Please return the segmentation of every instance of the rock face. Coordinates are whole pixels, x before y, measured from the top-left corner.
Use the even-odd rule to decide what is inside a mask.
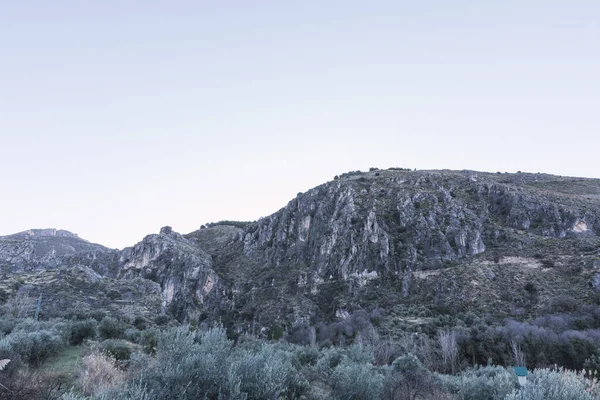
[[[468,284],[484,286],[493,291],[493,296],[520,297],[522,288],[511,286],[508,272],[520,274],[527,268],[527,274],[518,279],[530,279],[528,274],[541,268],[539,263],[510,261],[546,258],[544,266],[561,266],[554,269],[544,268],[546,275],[537,275],[536,280],[563,279],[566,287],[581,285],[581,295],[588,293],[588,266],[594,265],[600,244],[600,180],[565,178],[539,174],[494,174],[469,171],[388,171],[348,174],[299,195],[275,214],[252,223],[234,226],[225,224],[202,229],[186,236],[212,256],[214,270],[222,279],[232,307],[247,315],[268,314],[270,320],[282,320],[292,324],[326,315],[335,316],[344,307],[362,307],[364,296],[378,296],[368,291],[384,287],[408,301],[430,301],[441,308],[445,304],[466,304],[477,301],[477,293]],[[477,275],[485,278],[483,284],[475,278],[461,281],[466,265],[477,265]],[[572,266],[585,265],[582,276],[556,277]],[[460,273],[450,272],[459,267]]]
[[[5,269],[10,269],[14,271],[21,271],[39,268],[46,268],[59,265],[64,257],[87,252],[93,255],[110,251],[103,246],[89,242],[68,231],[52,229],[34,229],[11,235],[0,237],[0,265]]]
[[[342,178],[318,187],[300,195],[280,211],[247,227],[243,239],[243,251],[248,257],[276,268],[284,264],[295,263],[311,268],[311,281],[346,280],[353,275],[368,274],[384,277],[394,275],[409,277],[412,271],[439,268],[484,252],[488,246],[524,246],[510,236],[517,230],[541,237],[562,238],[569,236],[595,236],[600,230],[600,211],[597,197],[573,197],[539,188],[556,177],[529,175],[525,177],[450,171],[404,172],[380,171]],[[598,181],[591,181],[594,196],[598,186]]]
[[[158,235],[147,235],[144,240],[133,247],[124,249],[120,254],[119,260],[120,268],[118,277],[122,279],[130,279],[136,277],[140,277],[151,280],[160,284],[162,289],[162,304],[164,311],[168,309],[179,317],[184,319],[197,318],[200,310],[211,294],[219,291],[219,278],[212,269],[211,257],[180,234],[172,231],[171,227],[163,227]]]
[[[289,326],[302,321],[347,315],[349,309],[364,307],[392,307],[398,302],[428,302],[437,306],[477,304],[477,296],[488,293],[492,302],[499,298],[524,298],[520,304],[533,299],[512,282],[521,279],[564,283],[564,292],[576,286],[576,294],[587,300],[598,287],[596,266],[600,252],[600,180],[568,178],[539,174],[496,174],[467,171],[412,171],[391,169],[347,174],[299,195],[275,214],[251,223],[217,223],[186,235],[179,234],[166,227],[132,247],[117,252],[86,242],[65,231],[31,231],[0,238],[0,263],[13,271],[60,266],[92,270],[104,278],[151,281],[159,285],[163,310],[183,321],[197,321],[217,318],[241,331],[253,328],[255,324]],[[486,292],[477,292],[476,287],[486,288]]]

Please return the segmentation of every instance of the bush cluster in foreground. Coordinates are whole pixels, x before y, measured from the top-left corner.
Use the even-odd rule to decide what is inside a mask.
[[[107,317],[101,321],[93,320],[72,321],[61,319],[38,321],[30,319],[4,319],[0,325],[0,359],[12,359],[0,375],[0,399],[126,400],[195,399],[248,400],[268,399],[411,400],[459,400],[590,400],[600,398],[600,388],[593,369],[576,372],[560,368],[541,368],[531,372],[528,386],[521,390],[511,369],[492,365],[466,368],[455,360],[451,347],[445,355],[427,349],[428,342],[416,339],[394,346],[384,346],[365,334],[359,335],[352,345],[323,347],[269,341],[244,335],[233,340],[227,337],[226,330],[219,326],[203,331],[187,326],[139,330],[124,322]],[[69,349],[81,349],[82,356],[73,374],[45,368],[48,363]],[[456,337],[448,331],[439,335],[441,340],[452,344]]]

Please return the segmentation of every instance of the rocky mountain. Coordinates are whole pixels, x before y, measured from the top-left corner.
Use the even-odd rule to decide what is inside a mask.
[[[95,253],[107,252],[109,249],[101,245],[92,243],[80,238],[75,234],[65,230],[49,229],[34,229],[7,236],[0,237],[0,267],[16,270],[29,270],[37,268],[45,268],[59,265],[64,257],[86,252]]]
[[[320,317],[331,319],[360,308],[382,308],[390,312],[403,304],[416,304],[441,311],[465,311],[495,304],[494,312],[505,314],[535,314],[561,295],[575,297],[579,303],[597,296],[600,262],[600,180],[567,178],[541,174],[494,174],[469,171],[428,171],[374,170],[366,173],[348,173],[298,196],[275,214],[244,226],[212,226],[187,235],[213,256],[213,269],[231,289],[236,307],[247,320],[263,314],[270,321],[277,320],[288,326]]]
[[[467,171],[412,171],[403,169],[373,170],[366,172],[351,172],[299,195],[274,214],[254,222],[226,222],[210,224],[184,236],[165,226],[158,235],[149,235],[133,247],[118,251],[89,243],[65,231],[30,231],[0,238],[0,261],[5,275],[56,273],[56,269],[79,270],[119,300],[122,282],[137,282],[148,287],[135,295],[124,296],[145,316],[157,312],[157,308],[178,319],[195,323],[219,320],[235,331],[267,331],[346,318],[358,310],[383,313],[382,331],[392,332],[399,325],[419,326],[448,313],[484,312],[501,317],[528,318],[556,305],[557,299],[583,305],[600,299],[600,180],[525,173],[510,174]],[[45,283],[38,277],[30,289],[43,291]],[[153,298],[150,309],[145,305],[143,292]],[[9,295],[13,289],[4,285]]]
[[[168,306],[177,304],[169,310],[179,317],[190,320],[198,318],[201,309],[206,306],[206,300],[212,292],[217,299],[220,289],[219,278],[212,269],[212,261],[210,255],[180,234],[172,231],[171,227],[163,227],[158,235],[148,235],[144,240],[133,247],[124,249],[120,254],[119,262],[120,266],[118,277],[122,279],[129,279],[139,277],[159,283],[162,289],[162,307],[165,312]]]

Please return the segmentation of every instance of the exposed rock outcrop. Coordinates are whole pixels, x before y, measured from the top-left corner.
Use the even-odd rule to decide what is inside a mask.
[[[175,232],[169,227],[163,227],[158,235],[147,235],[143,241],[130,248],[124,249],[120,254],[119,262],[121,266],[118,277],[124,279],[130,279],[134,277],[140,277],[151,280],[160,284],[162,289],[162,304],[165,311],[169,308],[180,318],[197,318],[199,314],[199,306],[203,305],[211,294],[217,294],[219,287],[219,278],[212,269],[211,257],[180,234]]]
[[[345,279],[365,271],[385,277],[391,274],[408,276],[409,271],[440,268],[450,263],[485,252],[486,246],[511,245],[513,240],[508,233],[518,230],[545,237],[562,238],[575,235],[595,235],[600,229],[600,209],[592,207],[598,200],[583,199],[580,203],[573,202],[572,198],[538,189],[535,185],[550,181],[550,177],[536,177],[536,181],[527,186],[522,180],[505,181],[505,175],[442,171],[402,172],[383,171],[344,178],[325,184],[300,195],[280,211],[245,228],[243,252],[249,257],[276,268],[284,264],[297,263],[311,267],[314,281]]]

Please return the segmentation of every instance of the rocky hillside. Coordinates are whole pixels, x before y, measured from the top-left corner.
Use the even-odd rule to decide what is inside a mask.
[[[34,229],[7,236],[0,237],[0,267],[5,268],[9,268],[20,271],[59,265],[64,257],[87,252],[92,253],[100,253],[109,251],[102,245],[92,243],[80,238],[75,234],[65,230],[49,229]]]
[[[568,178],[539,174],[495,174],[466,171],[429,171],[375,170],[365,173],[348,173],[298,196],[275,214],[244,226],[212,226],[187,235],[212,255],[215,271],[230,288],[244,318],[256,317],[256,307],[270,320],[284,319],[286,326],[319,316],[330,319],[361,307],[381,307],[390,312],[403,304],[424,306],[429,310],[437,308],[441,312],[473,309],[499,302],[494,311],[509,315],[516,313],[535,313],[547,306],[557,295],[574,296],[581,302],[590,301],[599,285],[600,251],[600,180]],[[535,288],[535,297],[524,287]]]
[[[276,326],[288,330],[299,324],[348,318],[356,310],[379,311],[384,316],[383,331],[426,324],[441,315],[484,311],[500,317],[528,318],[556,306],[556,299],[582,304],[599,301],[600,283],[600,180],[523,173],[509,174],[462,171],[412,171],[401,169],[375,170],[346,173],[297,197],[271,216],[249,223],[218,222],[183,236],[167,228],[120,252],[84,241],[64,231],[31,231],[0,238],[0,259],[5,273],[61,268],[89,269],[101,278],[116,282],[137,280],[158,283],[162,310],[181,320],[197,323],[218,319],[236,331],[271,330]],[[43,280],[37,280],[36,287],[44,286]]]

